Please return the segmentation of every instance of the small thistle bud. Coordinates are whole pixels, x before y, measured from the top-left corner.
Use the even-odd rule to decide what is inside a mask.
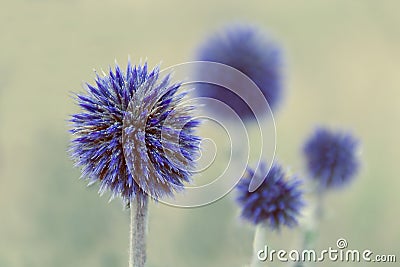
[[[358,170],[359,163],[356,154],[356,150],[359,142],[350,134],[342,132],[333,132],[324,128],[319,128],[313,133],[305,143],[303,150],[306,160],[307,168],[312,178],[316,180],[322,189],[327,188],[339,187],[345,185],[350,182],[351,178],[355,175]]]
[[[280,165],[274,164],[260,186],[253,192],[249,192],[249,185],[252,177],[267,173],[265,164],[261,163],[259,167],[259,172],[255,173],[252,169],[248,168],[246,175],[242,179],[237,186],[238,195],[237,200],[242,209],[241,216],[256,225],[260,224],[269,226],[272,229],[278,229],[284,225],[291,227],[296,226],[300,210],[303,206],[302,193],[300,189],[301,181],[295,178],[291,178],[290,180],[286,180],[285,174]]]

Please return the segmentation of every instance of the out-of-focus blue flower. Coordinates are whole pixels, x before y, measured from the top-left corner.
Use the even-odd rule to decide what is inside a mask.
[[[318,181],[321,188],[328,188],[341,186],[347,184],[356,173],[359,165],[356,153],[358,142],[352,135],[342,132],[333,132],[325,128],[318,128],[309,138],[305,143],[303,150],[306,158],[306,162],[308,170],[312,178]]]
[[[185,105],[182,101],[187,92],[178,93],[181,84],[170,84],[169,75],[161,79],[158,68],[148,71],[147,64],[134,66],[129,63],[125,74],[117,65],[114,72],[111,68],[108,75],[101,76],[97,75],[94,85],[87,84],[87,93],[76,95],[77,104],[81,107],[82,112],[71,116],[72,127],[70,131],[74,137],[70,148],[72,157],[78,167],[82,167],[82,177],[89,179],[91,183],[100,182],[100,193],[111,189],[112,197],[119,196],[128,204],[136,197],[143,198],[147,192],[155,199],[165,196],[171,196],[174,192],[183,188],[183,183],[189,181],[194,164],[194,159],[198,151],[199,138],[194,135],[194,129],[200,123],[191,116],[193,106]]]
[[[282,61],[281,48],[255,27],[242,25],[237,25],[226,29],[212,36],[201,45],[197,53],[196,60],[203,61],[208,61],[220,63],[233,67],[246,75],[258,86],[272,110],[277,106],[282,94]],[[221,86],[207,83],[197,84],[196,90],[199,96],[213,98],[222,101],[231,107],[243,119],[255,118],[253,113],[247,104],[235,93]],[[232,72],[224,75],[231,75],[231,77],[223,77],[223,79],[228,79],[236,88],[239,94],[249,96],[250,100],[249,105],[258,112],[261,107],[259,96],[246,87],[241,85],[241,77]],[[202,78],[220,79],[221,73],[211,73],[203,68],[199,68],[197,76]]]
[[[248,168],[246,175],[242,179],[237,186],[238,195],[237,200],[242,209],[241,216],[247,220],[255,224],[261,224],[266,225],[273,229],[278,229],[283,225],[294,227],[297,223],[297,219],[304,204],[302,190],[300,189],[301,181],[294,177],[290,179],[286,180],[285,174],[280,165],[274,164],[268,173],[263,182],[254,192],[249,192],[248,187],[253,176],[258,176],[266,173],[266,166],[262,163],[259,168],[260,172],[255,173],[252,169]]]

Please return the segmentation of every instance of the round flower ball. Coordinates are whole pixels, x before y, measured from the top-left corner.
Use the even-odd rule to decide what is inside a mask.
[[[358,145],[358,140],[349,133],[332,131],[326,128],[319,128],[306,140],[303,150],[305,157],[308,171],[313,179],[317,181],[321,189],[324,189],[345,186],[350,182],[357,172],[359,167],[359,164],[356,152]]]
[[[271,40],[268,35],[264,34],[261,30],[253,26],[245,25],[235,25],[227,28],[209,37],[199,48],[195,60],[215,62],[227,65],[238,70],[250,78],[259,89],[273,111],[282,97],[282,52],[280,46]],[[197,96],[214,98],[223,102],[228,105],[244,120],[255,118],[250,106],[257,112],[263,112],[261,103],[258,95],[253,92],[254,88],[249,88],[241,85],[243,78],[232,72],[224,75],[231,75],[231,77],[224,77],[232,82],[236,88],[233,91],[228,88],[210,83],[199,83],[196,87]],[[221,73],[209,72],[204,68],[198,68],[196,75],[198,77],[214,80],[220,79]],[[247,95],[250,99],[249,103],[244,102],[241,95]]]
[[[192,112],[194,107],[186,105],[182,100],[188,92],[179,90],[180,83],[170,83],[170,76],[160,77],[158,67],[148,71],[147,64],[134,66],[128,63],[125,73],[117,64],[114,70],[110,69],[109,73],[102,76],[97,75],[94,85],[87,84],[85,94],[76,94],[76,101],[81,111],[71,117],[73,139],[70,148],[71,155],[77,166],[82,168],[82,177],[93,183],[100,183],[99,192],[112,191],[112,197],[119,196],[128,204],[134,199],[139,200],[149,195],[156,200],[165,196],[172,196],[175,192],[184,188],[184,183],[190,181],[191,171],[194,167],[200,139],[194,133],[199,121],[193,118]]]
[[[259,170],[256,174],[253,169],[248,168],[245,176],[240,181],[237,186],[237,190],[238,194],[237,201],[241,208],[241,216],[248,221],[256,225],[260,224],[265,225],[273,229],[278,229],[284,225],[290,227],[297,225],[297,217],[299,216],[301,208],[304,206],[302,189],[300,189],[301,181],[295,177],[287,178],[281,166],[275,163],[267,173],[265,163],[260,163]],[[264,178],[263,182],[254,192],[249,192],[249,185],[251,180],[255,175],[258,178]],[[260,177],[266,173],[266,177]]]

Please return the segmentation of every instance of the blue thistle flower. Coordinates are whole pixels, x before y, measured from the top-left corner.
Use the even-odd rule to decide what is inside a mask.
[[[197,60],[202,61],[208,61],[220,63],[233,67],[248,76],[259,88],[272,109],[276,108],[282,94],[282,75],[281,71],[282,59],[281,50],[279,46],[270,40],[255,27],[239,25],[239,26],[228,28],[224,31],[209,38],[199,49],[197,53]],[[197,85],[196,91],[199,96],[214,98],[223,102],[230,106],[242,119],[249,119],[254,118],[253,113],[247,104],[235,93],[221,86],[205,83]],[[249,104],[256,110],[261,108],[260,101],[256,95],[245,87],[240,86],[240,77],[233,76],[229,78],[238,87],[239,95],[248,95],[251,100]],[[213,76],[219,77],[220,73],[209,73],[200,67],[196,76],[203,77],[208,77]]]
[[[72,157],[78,167],[82,167],[82,177],[91,180],[89,184],[100,182],[100,194],[107,190],[112,191],[112,198],[119,195],[128,205],[134,197],[143,198],[147,192],[156,200],[165,196],[172,196],[174,192],[183,189],[184,182],[190,181],[191,171],[194,167],[194,159],[198,153],[199,138],[194,135],[194,129],[200,122],[192,117],[193,106],[185,105],[182,101],[187,92],[178,93],[181,84],[170,84],[170,76],[159,79],[159,68],[148,71],[147,64],[132,67],[129,62],[125,74],[117,64],[114,71],[110,68],[109,74],[102,77],[96,74],[95,85],[87,84],[87,94],[76,94],[76,100],[83,112],[71,116],[72,127],[70,131],[74,137],[70,149]]]
[[[249,192],[248,188],[251,180],[255,175],[258,176],[266,173],[266,165],[262,162],[259,167],[259,172],[255,173],[252,169],[248,168],[246,174],[242,179],[237,186],[238,194],[237,201],[242,206],[242,210],[241,214],[243,218],[255,224],[262,224],[267,225],[273,229],[278,229],[283,225],[294,227],[297,223],[297,218],[300,214],[300,210],[304,205],[302,197],[303,192],[300,190],[301,181],[294,177],[289,180],[285,180],[285,174],[280,165],[274,164],[269,171],[262,184],[253,192]]]
[[[324,128],[318,128],[309,138],[305,143],[303,150],[306,160],[308,170],[312,178],[318,181],[321,189],[327,188],[338,187],[347,184],[356,173],[359,165],[356,153],[358,142],[352,135],[342,132],[333,132]]]

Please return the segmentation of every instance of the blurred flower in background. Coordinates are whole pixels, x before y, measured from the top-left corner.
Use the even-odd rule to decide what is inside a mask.
[[[349,133],[332,131],[326,128],[317,128],[305,143],[303,150],[306,160],[307,168],[312,178],[316,180],[321,190],[324,189],[343,186],[349,183],[352,177],[357,173],[359,166],[359,162],[356,153],[359,141]]]
[[[242,209],[242,217],[256,225],[260,224],[269,226],[272,229],[278,229],[283,225],[291,227],[295,226],[301,209],[304,205],[303,199],[303,193],[300,188],[301,182],[299,179],[293,177],[288,180],[281,166],[275,163],[268,173],[260,187],[253,192],[249,192],[249,185],[252,178],[258,175],[267,173],[265,164],[261,163],[259,167],[259,172],[255,173],[252,169],[248,168],[247,173],[242,179],[237,186],[238,195],[237,200]]]
[[[248,76],[259,88],[269,104],[270,108],[274,111],[282,95],[282,53],[281,48],[259,29],[255,27],[247,25],[235,25],[227,28],[209,37],[199,48],[195,60],[216,62],[227,65],[236,69]],[[249,119],[254,118],[253,113],[249,106],[255,109],[263,107],[257,94],[245,86],[241,86],[240,78],[233,76],[223,78],[232,82],[238,91],[240,95],[246,95],[250,98],[250,103],[244,102],[242,98],[229,89],[214,84],[206,83],[198,84],[196,90],[199,96],[213,98],[222,101],[228,105],[243,119]],[[209,72],[203,69],[197,69],[197,76],[214,80],[223,79],[219,76],[226,74]]]
[[[148,71],[147,64],[132,67],[129,63],[125,74],[117,65],[114,72],[110,69],[109,75],[101,77],[97,74],[95,87],[87,83],[87,94],[76,94],[77,103],[83,111],[71,116],[72,127],[71,132],[74,136],[71,147],[71,155],[77,166],[82,167],[82,176],[92,183],[100,182],[100,194],[109,189],[112,193],[112,197],[120,195],[127,204],[135,198],[144,198],[147,192],[156,199],[165,196],[171,196],[174,192],[183,188],[183,183],[190,180],[190,171],[194,166],[193,158],[198,151],[199,138],[193,132],[199,122],[191,117],[192,106],[182,105],[182,100],[187,92],[177,93],[181,84],[170,84],[169,76],[159,79],[159,68]],[[168,154],[167,151],[176,151]]]

